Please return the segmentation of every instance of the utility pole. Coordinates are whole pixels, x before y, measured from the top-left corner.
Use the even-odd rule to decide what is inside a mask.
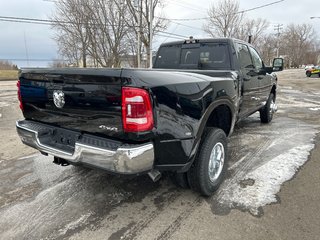
[[[142,11],[142,0],[134,0],[134,7],[135,7],[138,14],[138,23],[137,46],[137,67],[140,68],[141,68],[141,33]]]
[[[150,27],[149,25],[150,30],[149,47],[149,55],[150,53],[149,60],[149,68],[152,68],[152,62],[153,64],[152,57],[153,59],[152,48],[152,43],[153,33],[152,35],[153,29],[153,0],[150,0]]]
[[[281,32],[283,25],[284,24],[276,24],[278,25],[274,25],[274,29],[277,33],[276,32],[277,40],[277,57],[279,57],[279,40]]]
[[[28,68],[29,66],[29,57],[27,43],[26,37],[26,33],[24,31],[24,42],[26,54],[27,64]]]

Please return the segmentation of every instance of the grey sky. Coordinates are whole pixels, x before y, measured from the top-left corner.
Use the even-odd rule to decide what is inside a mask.
[[[43,25],[21,23],[7,22],[0,21],[0,59],[27,59],[27,51],[29,60],[38,59],[48,60],[58,58],[56,44],[52,39],[54,32],[49,26]],[[286,1],[267,7],[245,13],[248,18],[256,18],[260,17],[268,20],[271,24],[268,30],[272,32],[275,24],[284,24],[284,26],[290,23],[311,23],[320,36],[320,19],[310,19],[311,15],[320,17],[319,8],[314,0],[295,1],[291,0],[284,0]],[[35,18],[47,19],[51,15],[55,5],[51,1],[35,0],[0,0],[0,16]],[[166,18],[201,18],[206,17],[206,12],[212,1],[204,0],[167,0],[165,6],[164,10]],[[185,36],[206,37],[206,34],[201,30],[204,20],[200,21],[177,21],[171,22],[169,27],[166,31]],[[243,10],[270,3],[276,0],[240,0],[240,9]],[[46,66],[48,61],[29,61],[29,65],[26,61],[13,61],[20,66]],[[175,39],[160,37],[154,39],[154,46],[155,50],[163,41],[169,41]],[[188,27],[176,24],[177,22],[190,27]],[[24,39],[26,39],[26,49]]]

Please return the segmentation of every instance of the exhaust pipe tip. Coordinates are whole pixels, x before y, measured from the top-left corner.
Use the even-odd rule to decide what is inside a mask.
[[[63,158],[55,157],[54,156],[54,160],[53,163],[59,165],[63,166],[67,166],[71,164],[70,163],[64,159]]]
[[[149,172],[148,173],[149,176],[152,180],[154,182],[158,181],[161,177],[161,173],[157,170],[154,169]]]

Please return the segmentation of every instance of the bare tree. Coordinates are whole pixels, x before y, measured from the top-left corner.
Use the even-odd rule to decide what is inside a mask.
[[[290,67],[299,67],[299,65],[305,64],[307,59],[307,54],[312,51],[313,43],[315,40],[315,33],[311,24],[294,24],[292,23],[287,26],[282,35],[280,48],[282,48],[289,62]]]
[[[150,29],[150,0],[136,0],[137,2],[138,10],[132,0],[126,0],[127,5],[129,10],[131,14],[131,17],[127,25],[136,26],[132,28],[132,29],[137,37],[139,33],[140,35],[141,41],[147,53],[147,63],[149,63],[150,56],[152,57],[149,49],[150,45],[150,32],[152,30],[153,36],[157,33],[166,29],[169,22],[162,16],[162,10],[160,16],[153,19],[152,29]],[[163,0],[152,0],[152,14],[154,17],[155,9],[158,8],[162,7]],[[139,25],[140,22],[140,27]]]
[[[209,18],[207,22],[203,27],[204,31],[208,33],[212,37],[234,37],[237,35],[244,18],[244,14],[239,11],[239,2],[232,0],[221,0],[215,4],[211,5],[208,11]]]
[[[53,59],[51,63],[49,65],[50,67],[55,68],[60,68],[69,67],[69,65],[64,61],[56,59]]]
[[[57,29],[57,34],[56,39],[62,53],[69,53],[68,57],[72,57],[70,51],[77,49],[77,52],[81,53],[82,66],[86,68],[87,62],[87,50],[89,38],[87,31],[90,16],[86,12],[84,6],[87,0],[60,0],[55,2],[56,10],[53,15],[52,20],[54,21],[53,28]],[[73,44],[72,49],[69,51],[68,44],[70,47],[70,44]],[[67,36],[67,40],[61,41]],[[78,61],[78,58],[73,60]]]
[[[303,64],[312,64],[319,65],[320,63],[320,41],[318,40],[316,40],[309,48],[305,53],[305,58],[303,62]]]
[[[234,36],[233,37],[246,41],[248,40],[248,36],[252,36],[251,41],[251,43],[257,46],[264,36],[266,30],[269,26],[269,25],[268,21],[264,19],[259,18],[257,19],[244,19],[242,24],[239,27],[238,31],[236,31]]]
[[[126,54],[126,43],[131,27],[127,25],[128,19],[128,10],[126,4],[122,1],[91,0],[91,4],[86,4],[86,11],[91,17],[88,30],[89,36],[89,43],[88,50],[90,54],[99,66],[108,67],[119,67],[121,63],[121,55]]]
[[[264,34],[263,36],[258,39],[260,39],[258,43],[257,47],[266,65],[271,65],[273,60],[276,56],[277,43],[278,41],[277,37],[273,34]]]
[[[69,65],[72,65],[76,67],[79,67],[81,62],[82,57],[81,56],[81,48],[77,39],[78,39],[76,35],[71,33],[72,32],[65,32],[61,31],[60,34],[56,34],[55,38],[54,38],[56,41],[58,46],[58,50],[59,54],[68,60]]]
[[[52,18],[53,22],[53,27],[57,32],[55,39],[58,43],[60,54],[67,58],[78,65],[82,61],[84,68],[87,64],[88,59],[94,66],[113,67],[120,67],[122,56],[133,54],[137,51],[132,47],[133,41],[139,33],[141,36],[141,40],[144,46],[147,50],[148,60],[150,55],[149,49],[150,43],[150,31],[155,33],[166,28],[166,20],[162,18],[155,18],[150,29],[150,0],[140,0],[140,10],[135,9],[131,0],[61,0],[55,1],[56,9]],[[152,11],[154,14],[155,9],[160,6],[160,0],[153,0]],[[141,23],[140,29],[137,23]],[[141,15],[141,22],[139,18]]]
[[[7,60],[0,60],[0,70],[16,70],[18,69],[17,65],[11,64],[13,63]]]

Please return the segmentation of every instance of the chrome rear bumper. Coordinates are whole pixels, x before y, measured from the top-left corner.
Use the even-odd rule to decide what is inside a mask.
[[[66,151],[47,145],[41,141],[39,134],[43,128],[49,129],[54,127],[30,121],[22,120],[24,121],[17,121],[16,124],[17,131],[23,143],[37,149],[42,152],[64,159],[71,163],[77,164],[81,163],[104,169],[115,173],[126,174],[134,174],[151,171],[154,163],[154,148],[152,143],[141,144],[137,145],[120,145],[115,149],[87,144],[76,141],[74,145],[73,151]]]

